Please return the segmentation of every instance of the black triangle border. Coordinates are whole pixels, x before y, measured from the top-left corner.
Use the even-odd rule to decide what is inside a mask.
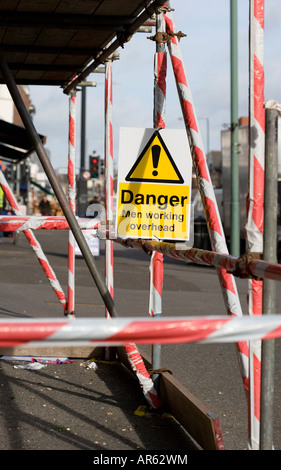
[[[139,182],[147,182],[160,183],[164,183],[183,184],[184,180],[175,163],[169,151],[158,130],[156,130],[151,137],[140,154],[133,166],[127,175],[124,181]],[[161,179],[157,180],[144,178],[146,179],[132,178],[130,177],[136,168],[146,152],[155,138],[157,136],[161,143],[165,152],[169,159],[179,179],[178,181],[173,180]]]

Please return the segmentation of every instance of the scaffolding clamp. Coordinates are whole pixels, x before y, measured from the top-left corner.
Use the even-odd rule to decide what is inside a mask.
[[[146,38],[154,41],[158,43],[167,43],[171,38],[176,36],[180,42],[181,37],[186,37],[186,34],[185,34],[180,31],[178,33],[168,32],[170,33],[165,32],[161,32],[159,31],[153,36],[148,37]]]
[[[123,48],[124,48],[124,44],[130,41],[133,36],[133,34],[128,34],[125,32],[121,32],[117,34],[117,38],[120,43],[120,47]]]
[[[167,372],[168,373],[172,375],[173,375],[173,371],[169,369],[165,368],[162,368],[158,369],[149,369],[148,371],[149,375],[159,374]]]
[[[263,279],[254,274],[251,269],[251,262],[255,260],[259,260],[263,259],[263,254],[261,253],[252,252],[248,252],[237,258],[236,263],[235,270],[231,272],[233,275],[242,279],[248,278],[249,279],[253,279],[258,281]]]

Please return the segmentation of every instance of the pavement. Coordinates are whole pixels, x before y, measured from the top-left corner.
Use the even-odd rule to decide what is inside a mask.
[[[19,356],[11,349],[0,350],[0,384],[2,392],[0,422],[1,433],[0,450],[59,450],[63,451],[76,450],[91,451],[98,454],[110,451],[150,451],[185,452],[199,448],[174,418],[164,409],[155,412],[149,408],[135,376],[117,360],[105,361],[98,356],[90,358],[90,349],[81,349],[81,354],[75,348],[75,357],[66,357],[61,349],[55,351],[44,348],[30,352],[26,347]],[[0,246],[0,287],[1,293],[0,318],[8,319],[50,317],[62,317],[63,311],[33,251],[30,247],[22,232],[14,242],[12,238],[2,238]],[[83,260],[78,258],[76,264],[77,291],[76,302],[77,310],[82,317],[104,315],[104,307]],[[43,231],[35,234],[63,287],[66,292],[67,274],[67,232],[54,231],[50,232]],[[101,255],[96,261],[102,272],[104,261]],[[34,357],[43,362],[32,362]]]
[[[82,358],[73,360],[73,363],[60,365],[47,363],[42,369],[26,369],[26,365],[35,365],[26,361],[2,360],[0,366],[0,381],[2,394],[0,423],[2,431],[1,450],[90,450],[94,451],[133,450],[157,450],[186,451],[195,448],[187,438],[186,434],[169,414],[152,412],[147,408],[143,395],[133,377],[118,363],[108,363],[94,362],[96,369],[89,368],[89,362]]]
[[[0,450],[80,450],[94,452],[150,452],[154,451],[187,452],[200,449],[174,418],[164,410],[156,413],[149,410],[136,378],[118,362],[108,363],[95,358],[96,369],[89,368],[86,351],[81,351],[81,357],[76,357],[72,363],[58,364],[49,363],[40,370],[14,368],[28,361],[0,360],[0,381],[2,393],[0,422],[2,431]],[[248,417],[246,397],[240,374],[235,345],[231,344],[200,345],[190,344],[165,345],[161,350],[161,366],[171,370],[174,377],[219,418],[226,450],[248,450]],[[35,318],[40,317],[61,318],[64,314],[62,308],[25,236],[21,232],[15,244],[11,238],[3,238],[0,244],[0,318]],[[216,269],[164,258],[163,315],[225,315],[225,309]],[[149,274],[149,257],[144,251],[126,248],[114,243],[114,299],[119,316],[148,316]],[[105,315],[105,309],[93,280],[83,259],[76,258],[76,282],[75,313],[77,317],[100,317]],[[67,231],[34,231],[65,292],[67,288]],[[280,416],[281,411],[280,340],[276,340],[275,364],[274,433],[274,449],[281,449]],[[247,310],[247,280],[236,279],[243,311]],[[104,250],[101,242],[100,256],[95,261],[100,273],[104,275]],[[281,302],[281,291],[277,289],[277,312]],[[140,348],[150,355],[150,346],[145,345]]]

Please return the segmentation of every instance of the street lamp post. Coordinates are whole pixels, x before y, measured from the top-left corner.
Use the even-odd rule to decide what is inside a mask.
[[[230,8],[231,24],[231,103],[231,238],[230,243],[231,255],[239,257],[240,255],[240,215],[239,192],[239,166],[238,153],[239,149],[238,140],[238,57],[237,34],[237,0],[231,0]]]
[[[78,215],[82,216],[86,213],[86,209],[88,204],[87,187],[87,181],[83,177],[83,173],[85,169],[86,140],[86,87],[95,87],[97,82],[87,81],[82,81],[79,85],[81,88],[81,138],[80,147],[81,151],[80,160],[80,167],[78,183],[77,188],[77,207]]]

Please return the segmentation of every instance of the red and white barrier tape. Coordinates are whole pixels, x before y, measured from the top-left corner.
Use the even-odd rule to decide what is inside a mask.
[[[76,213],[76,173],[75,162],[76,158],[75,151],[76,117],[76,91],[71,93],[69,100],[69,129],[68,152],[68,197],[69,203],[74,213]],[[68,291],[66,313],[73,315],[75,305],[75,237],[70,229],[68,236]]]
[[[206,316],[143,318],[144,317],[113,318],[109,321],[104,318],[89,319],[85,318],[51,319],[47,318],[0,320],[0,347],[9,347],[16,346],[33,347],[41,345],[59,346],[70,345],[114,345],[118,346],[134,342],[138,344],[178,344],[194,342],[204,344],[227,343],[260,339],[263,340],[281,338],[281,314],[274,315],[234,317],[226,316]]]
[[[281,281],[281,264],[274,263],[263,260],[247,258],[245,257],[237,258],[232,255],[203,250],[195,248],[189,248],[185,250],[176,248],[176,244],[162,242],[146,241],[141,243],[136,240],[126,240],[125,243],[117,238],[116,242],[129,246],[141,248],[145,247],[146,251],[156,250],[172,258],[184,261],[188,260],[192,262],[208,266],[213,266],[217,268],[224,269],[238,277],[244,278],[251,277],[265,279],[269,279],[277,281]]]
[[[143,249],[147,252],[152,251],[157,251],[176,260],[184,261],[188,260],[195,263],[214,267],[228,271],[237,277],[245,278],[250,277],[256,277],[264,279],[269,279],[277,281],[281,281],[281,264],[273,263],[258,259],[248,259],[243,257],[237,258],[232,255],[194,248],[176,248],[178,244],[157,241],[136,239],[124,239],[111,234],[107,233],[102,229],[98,229],[97,234],[102,238],[109,236],[117,243],[129,248]]]
[[[14,216],[6,215],[4,216],[0,216],[0,231],[24,231],[29,229],[36,230],[42,229],[49,230],[65,230],[69,229],[69,224],[64,216],[26,216],[18,215]],[[97,221],[89,219],[78,219],[78,222],[81,229],[98,229],[101,224]]]
[[[250,64],[249,71],[249,154],[249,188],[247,206],[248,213],[245,227],[247,251],[259,253],[263,253],[264,195],[265,137],[264,81],[264,0],[250,0],[250,41],[249,60]],[[259,449],[260,419],[260,397],[261,375],[261,341],[254,341],[249,344],[250,399],[250,419],[249,446],[253,449]],[[263,292],[262,281],[251,279],[249,283],[248,296],[248,305],[249,315],[262,315],[262,302]]]
[[[113,125],[112,121],[113,101],[112,76],[112,61],[108,60],[105,64],[105,125],[104,158],[105,180],[104,182],[106,225],[108,226],[113,223]],[[113,245],[112,240],[105,240],[105,282],[112,299],[114,296],[114,262]],[[105,351],[105,358],[109,360],[116,354],[108,347]],[[110,318],[110,315],[106,307],[105,309],[105,314],[106,318]]]
[[[206,218],[208,225],[212,249],[219,252],[224,253],[228,252],[213,187],[199,130],[191,93],[187,80],[184,68],[182,55],[178,40],[175,35],[168,43],[168,46],[172,63],[182,110],[196,173],[197,182],[201,194]],[[218,275],[225,303],[226,309],[229,315],[242,316],[242,311],[235,281],[232,275],[223,270],[218,270]],[[248,345],[244,343],[236,345],[240,356],[239,363],[242,377],[246,391],[248,390]],[[165,14],[166,22],[167,32],[175,33],[175,28],[171,11]]]
[[[43,269],[59,301],[62,305],[64,309],[66,305],[66,298],[63,290],[47,258],[44,253],[40,244],[30,229],[25,229],[23,233],[27,239],[31,247],[35,253],[37,257],[39,262]],[[14,196],[2,171],[0,169],[0,185],[4,192],[6,198],[15,214],[20,217],[22,216],[20,209]],[[1,231],[6,231],[2,229]]]

